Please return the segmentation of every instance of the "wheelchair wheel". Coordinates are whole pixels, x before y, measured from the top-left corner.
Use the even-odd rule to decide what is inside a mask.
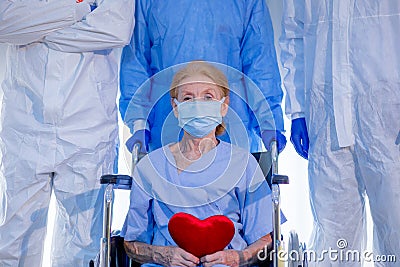
[[[289,234],[288,247],[288,253],[287,257],[288,259],[288,267],[307,267],[308,265],[307,261],[306,248],[305,244],[299,242],[299,240],[298,236],[296,232],[292,230]]]
[[[111,235],[110,246],[110,260],[109,265],[100,263],[100,255],[99,253],[95,260],[91,260],[89,264],[89,267],[140,267],[140,264],[131,260],[127,255],[124,248],[124,238],[119,235],[119,231],[117,230],[118,231],[113,231]]]
[[[131,260],[127,255],[124,248],[124,238],[119,235],[120,231],[116,230],[117,231],[113,231],[111,238],[111,260],[110,267],[139,267],[142,265],[139,263]]]

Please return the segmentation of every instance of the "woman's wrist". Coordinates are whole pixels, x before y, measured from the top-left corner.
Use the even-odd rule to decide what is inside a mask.
[[[257,253],[255,253],[246,248],[245,250],[239,251],[240,266],[247,266],[252,264],[256,262],[257,262]]]
[[[153,245],[152,256],[151,254],[152,262],[158,264],[165,266],[167,266],[169,262],[168,257],[169,254],[168,247],[154,246]]]
[[[164,255],[168,253],[162,250],[166,247],[155,246],[140,242],[136,241],[126,241],[124,242],[125,246],[125,249],[129,257],[136,261],[140,263],[154,263],[158,264],[165,265],[166,261],[165,262]]]
[[[268,253],[268,251],[272,246],[272,239],[270,234],[264,236],[240,252],[242,252],[243,261],[243,265],[252,265],[258,262],[263,259],[259,259],[260,251],[263,251],[263,253]]]

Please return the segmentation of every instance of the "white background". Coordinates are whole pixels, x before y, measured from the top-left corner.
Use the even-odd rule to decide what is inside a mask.
[[[290,180],[290,185],[281,185],[281,206],[288,220],[282,227],[282,232],[287,243],[288,234],[290,230],[296,230],[299,236],[300,241],[307,242],[310,236],[312,229],[312,219],[309,202],[308,194],[307,161],[298,156],[294,150],[292,145],[289,141],[284,151],[281,153],[279,161],[279,172],[289,176]],[[269,6],[274,26],[275,34],[275,42],[279,59],[279,49],[278,40],[281,30],[280,22],[282,11],[281,1],[271,0],[266,0]],[[128,196],[127,192],[116,193],[116,202],[115,207],[118,207],[118,210],[114,212],[114,224],[113,228],[117,229],[121,227],[127,207]],[[126,158],[125,153],[120,153],[120,173],[129,174],[129,164],[130,160]],[[0,80],[3,80],[3,75],[5,66],[5,44],[0,44]],[[47,235],[45,243],[45,257],[43,267],[49,266],[49,256],[51,235]],[[51,234],[54,214],[54,203],[52,200],[49,216],[49,231]],[[286,137],[289,139],[290,135],[290,122],[285,118]],[[123,146],[124,141],[121,140],[121,146]],[[119,135],[123,138],[123,134]]]

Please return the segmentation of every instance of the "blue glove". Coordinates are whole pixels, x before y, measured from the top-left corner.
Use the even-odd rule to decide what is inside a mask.
[[[95,2],[91,4],[90,3],[90,7],[91,11],[95,10],[97,7],[97,3]]]
[[[141,144],[139,153],[147,153],[148,149],[148,145],[150,138],[150,131],[143,129],[144,130],[139,130],[134,133],[126,142],[126,146],[130,153],[131,152],[132,153],[133,148],[136,143],[140,143]]]
[[[293,120],[292,119],[291,130],[291,135],[290,139],[297,153],[302,157],[306,159],[308,159],[309,142],[308,132],[307,130],[305,118],[298,118]]]
[[[277,145],[278,153],[280,153],[285,147],[287,142],[286,138],[280,131],[276,130],[264,130],[261,135],[265,147],[268,151],[272,150],[270,146],[272,141],[276,141]]]

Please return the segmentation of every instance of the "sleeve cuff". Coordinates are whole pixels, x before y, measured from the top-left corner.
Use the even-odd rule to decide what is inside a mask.
[[[297,119],[300,118],[305,118],[305,116],[303,112],[299,112],[291,114],[291,120]]]
[[[148,124],[146,120],[138,119],[140,120],[135,120],[131,126],[129,126],[130,128],[131,134],[133,134],[137,131],[142,130],[146,130],[150,131],[149,125]]]

